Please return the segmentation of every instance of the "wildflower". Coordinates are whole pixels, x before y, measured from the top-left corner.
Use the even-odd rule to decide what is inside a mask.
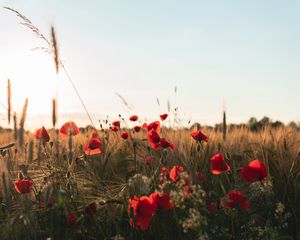
[[[50,141],[50,137],[47,131],[44,127],[44,126],[41,128],[37,129],[34,136],[35,136],[35,138],[40,140],[45,143],[45,142],[49,142]]]
[[[116,121],[112,122],[112,125],[116,127],[120,127],[120,121]]]
[[[125,140],[128,139],[129,135],[127,132],[122,132],[121,134],[121,138]]]
[[[119,127],[115,126],[112,126],[110,129],[111,132],[118,132],[119,131]]]
[[[149,166],[151,166],[153,162],[154,158],[154,156],[147,156],[145,159],[145,164]]]
[[[33,182],[30,180],[25,180],[21,179],[23,180],[17,180],[14,182],[15,188],[18,193],[25,194],[30,192],[31,191]]]
[[[160,118],[163,122],[168,116],[168,114],[164,113],[166,114],[162,114],[161,113]]]
[[[207,181],[206,180],[204,174],[198,171],[195,173],[196,178],[200,181],[199,182],[203,183]]]
[[[79,134],[79,129],[76,124],[72,121],[70,121],[65,123],[64,123],[62,127],[60,129],[60,133],[65,136],[68,136],[69,134],[69,133],[74,136],[78,134]]]
[[[169,148],[169,147],[173,149],[175,149],[175,145],[174,144],[167,141],[166,139],[162,138],[161,138],[159,142],[159,146],[163,148]]]
[[[133,128],[135,132],[139,132],[141,130],[141,126],[134,126],[134,128]]]
[[[184,168],[180,166],[175,166],[170,170],[169,175],[170,180],[174,181],[172,182],[177,182],[179,179],[180,174],[184,171]]]
[[[211,159],[211,170],[212,174],[214,174],[218,175],[224,172],[226,172],[230,171],[230,167],[226,162],[222,154],[218,153],[220,154],[217,154],[213,157]]]
[[[230,191],[230,193],[229,191],[223,200],[222,199],[222,204],[227,208],[235,208],[237,207],[242,210],[247,210],[249,207],[249,203],[247,199],[242,192],[238,191]]]
[[[77,224],[77,220],[76,215],[72,212],[70,212],[68,216],[68,227],[71,228],[75,228]]]
[[[92,216],[92,215],[96,214],[97,208],[97,204],[94,202],[86,206],[84,211],[86,215]]]
[[[86,144],[83,149],[86,154],[89,155],[93,155],[101,153],[102,151],[101,147],[102,145],[99,139],[97,138],[91,138]]]
[[[133,115],[131,116],[130,116],[129,120],[134,122],[138,120],[138,116],[137,115]]]
[[[174,204],[169,195],[165,193],[161,192],[155,192],[150,195],[151,200],[152,198],[153,204],[154,204],[156,209],[160,209],[168,211],[174,208]]]
[[[266,168],[264,163],[259,161],[260,160],[253,160],[245,167],[241,170],[240,175],[242,179],[249,183],[253,183],[254,182],[259,181],[267,177],[267,173]]]
[[[160,146],[159,143],[161,139],[158,133],[153,129],[151,130],[147,133],[147,138],[150,144],[153,149],[158,150]]]
[[[96,130],[92,132],[92,138],[98,138],[99,136],[98,137],[98,132]]]
[[[211,215],[212,211],[213,213],[217,207],[217,206],[216,202],[211,202],[209,203],[207,209],[208,207],[208,211]]]
[[[152,218],[154,216],[155,206],[152,199],[147,196],[145,196],[139,197],[135,196],[129,201],[128,210],[129,214],[133,216],[131,216],[130,225],[133,227],[140,227],[140,229],[144,231],[148,229]]]
[[[155,121],[149,124],[145,123],[142,125],[143,128],[149,131],[153,130],[152,129],[158,133],[159,135],[160,131],[160,123],[159,121]]]
[[[191,134],[192,138],[199,142],[203,141],[208,142],[208,137],[205,135],[199,130],[197,131],[196,131],[192,133]]]

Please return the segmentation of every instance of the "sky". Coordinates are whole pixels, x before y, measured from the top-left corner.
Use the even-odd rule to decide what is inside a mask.
[[[43,46],[43,42],[35,37],[30,30],[20,24],[16,15],[1,7],[8,6],[17,10],[29,18],[49,39],[51,25],[55,28],[60,57],[70,75],[95,123],[109,114],[110,119],[117,118],[119,112],[124,117],[135,114],[149,120],[155,119],[160,114],[168,111],[167,104],[168,99],[173,110],[176,106],[183,122],[190,120],[206,124],[213,124],[221,121],[223,109],[226,109],[229,122],[237,123],[246,121],[253,116],[260,118],[266,115],[274,120],[289,121],[300,121],[300,2],[291,0],[286,1],[268,0],[235,1],[227,0],[194,1],[156,0],[151,1],[129,0],[94,1],[56,0],[0,0],[0,104],[6,105],[6,94],[7,78],[11,79],[13,103],[13,110],[20,114],[26,97],[29,97],[28,116],[28,127],[42,125],[51,126],[51,98],[58,97],[59,121],[78,119],[79,125],[89,124],[89,120],[69,81],[62,70],[57,76],[51,55],[32,49]],[[0,106],[0,125],[6,125],[6,109]],[[130,111],[116,94],[122,95],[131,106]],[[158,107],[157,97],[160,103]]]

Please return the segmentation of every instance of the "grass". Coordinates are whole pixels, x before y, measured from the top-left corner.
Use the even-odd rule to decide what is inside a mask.
[[[150,184],[147,194],[159,189],[158,183],[160,168],[165,167],[170,169],[175,165],[183,166],[189,175],[198,170],[204,174],[206,181],[202,184],[193,179],[193,183],[207,193],[203,199],[205,205],[214,200],[219,204],[228,191],[237,189],[245,193],[250,202],[250,209],[246,212],[234,209],[219,208],[212,214],[205,212],[201,216],[206,221],[205,232],[212,239],[218,239],[217,235],[210,233],[212,230],[220,232],[224,239],[241,239],[245,233],[244,228],[253,229],[260,228],[265,235],[258,239],[271,239],[268,231],[273,232],[274,236],[298,236],[300,209],[298,204],[300,193],[299,184],[300,168],[298,152],[299,148],[299,131],[284,127],[277,129],[267,128],[259,132],[252,132],[247,129],[235,129],[228,132],[226,141],[223,140],[223,133],[208,129],[202,129],[207,135],[209,139],[208,143],[203,143],[197,147],[194,139],[190,136],[191,130],[183,129],[178,130],[162,128],[161,135],[175,144],[176,148],[156,151],[149,147],[146,137],[146,131],[135,133],[131,130],[131,139],[122,140],[119,133],[112,133],[107,130],[98,131],[103,151],[100,155],[90,156],[83,153],[83,147],[91,135],[91,130],[68,139],[57,135],[57,131],[49,131],[52,141],[44,146],[34,139],[32,133],[26,132],[23,146],[18,144],[2,151],[1,167],[2,177],[2,207],[0,217],[1,239],[41,239],[48,237],[55,239],[109,239],[119,234],[129,239],[148,239],[155,234],[155,219],[150,230],[145,232],[130,227],[127,207],[129,199],[134,195],[138,195],[137,189],[131,190],[132,177],[140,174],[150,179]],[[239,170],[253,159],[258,159],[265,163],[269,178],[260,184],[247,184],[239,178]],[[218,152],[222,153],[233,171],[216,176],[210,173],[210,158]],[[33,191],[28,194],[17,194],[13,182],[18,178],[18,174],[34,181]],[[191,232],[185,236],[180,223],[174,223],[173,214],[181,211],[175,208],[171,215],[162,217],[172,218],[158,224],[166,231],[170,231],[165,224],[170,220],[182,235],[180,239],[189,239]],[[273,221],[277,203],[282,203],[285,210],[282,226],[274,222],[268,223],[269,218]],[[97,203],[97,212],[92,216],[86,216],[83,209],[91,203]],[[14,141],[14,133],[1,133],[1,145]],[[76,227],[68,226],[68,212],[74,212],[76,216]],[[150,166],[145,163],[145,158],[150,155],[154,157]],[[226,218],[234,220],[234,231]],[[185,211],[192,207],[193,203],[188,203]],[[219,226],[224,229],[214,229],[213,226]],[[247,227],[251,222],[255,227]],[[195,234],[199,229],[191,231]],[[240,214],[242,219],[236,219]],[[168,237],[171,233],[164,233]],[[137,150],[133,151],[134,144]],[[165,239],[161,235],[159,239]]]

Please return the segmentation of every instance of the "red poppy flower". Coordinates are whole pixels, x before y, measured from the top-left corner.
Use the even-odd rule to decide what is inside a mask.
[[[144,123],[142,127],[147,130],[150,131],[153,129],[155,131],[159,134],[160,132],[160,122],[158,121],[156,121],[149,124],[145,123]]]
[[[169,148],[169,147],[173,149],[175,149],[175,145],[174,144],[167,141],[166,139],[162,138],[161,138],[159,142],[159,146],[163,148]]]
[[[250,183],[251,183],[262,180],[266,177],[267,177],[267,173],[266,168],[264,163],[258,160],[253,160],[245,167],[241,170],[240,175],[242,179]]]
[[[203,141],[208,142],[208,137],[205,135],[199,130],[197,131],[196,131],[192,133],[191,134],[191,135],[195,140],[200,142]]]
[[[111,132],[118,132],[119,131],[119,127],[115,126],[112,126],[110,129]]]
[[[112,122],[112,125],[116,127],[120,127],[120,121],[116,121]]]
[[[92,138],[98,138],[98,136],[99,136],[97,131],[95,129],[92,133]]]
[[[141,126],[136,126],[133,128],[135,132],[139,132],[141,130]]]
[[[175,166],[170,170],[169,175],[170,180],[174,181],[172,182],[177,182],[179,179],[180,174],[184,171],[184,168],[180,166]]]
[[[76,215],[72,212],[70,212],[68,216],[68,227],[71,228],[75,228],[77,224],[77,220]]]
[[[144,196],[140,197],[134,196],[132,200],[129,201],[128,210],[129,214],[133,213],[133,216],[131,216],[130,224],[134,227],[140,227],[140,229],[144,231],[148,229],[152,218],[154,216],[155,206],[153,203],[152,199],[147,196]],[[134,219],[131,218],[133,217]]]
[[[165,113],[165,114],[160,115],[160,118],[163,122],[168,116],[168,114]]]
[[[174,204],[169,195],[165,193],[161,192],[155,192],[150,195],[151,200],[152,199],[154,206],[155,204],[155,209],[160,209],[168,211],[174,208]]]
[[[127,132],[122,132],[121,134],[121,138],[125,140],[128,139],[129,135]]]
[[[151,130],[147,133],[147,138],[150,144],[153,149],[158,150],[160,146],[159,143],[161,139],[158,133],[153,129]]]
[[[138,116],[137,115],[133,115],[131,116],[130,116],[129,120],[134,122],[138,120]]]
[[[60,129],[60,133],[65,136],[68,136],[69,134],[69,133],[74,136],[78,134],[79,134],[79,129],[76,124],[72,121],[70,121],[65,123],[64,123],[62,127]]]
[[[208,207],[208,212],[211,214],[217,207],[217,206],[216,202],[211,202],[209,203],[207,209]]]
[[[203,183],[207,181],[206,180],[204,174],[198,171],[198,172],[195,173],[196,177],[199,181],[199,182]]]
[[[154,156],[147,156],[145,159],[145,164],[149,166],[151,166],[153,162],[154,158]]]
[[[50,137],[47,131],[44,127],[44,126],[41,128],[37,129],[34,136],[36,137],[34,138],[41,140],[43,142],[48,142],[50,141]]]
[[[213,157],[211,159],[211,170],[212,174],[214,174],[218,175],[224,172],[226,172],[230,171],[230,166],[226,163],[224,158],[222,154],[218,153],[220,154],[217,154]]]
[[[249,207],[249,203],[247,199],[242,192],[238,191],[230,191],[230,193],[229,191],[223,200],[222,199],[222,204],[227,208],[236,208],[236,207],[242,210],[247,210]]]
[[[183,194],[186,198],[187,197],[193,192],[193,189],[188,185],[184,185],[183,188]]]
[[[102,147],[101,141],[97,138],[91,138],[84,147],[84,152],[88,155],[93,155],[98,154],[102,152],[101,145]]]
[[[161,173],[165,174],[169,174],[169,169],[165,167],[162,167],[161,169]]]
[[[28,193],[31,191],[33,182],[30,180],[16,180],[14,183],[16,191],[19,193],[23,194]]]
[[[92,203],[87,206],[86,206],[84,211],[86,215],[92,216],[92,215],[96,214],[97,208],[97,204],[94,202]]]
[[[161,184],[163,184],[165,180],[169,180],[169,169],[165,167],[164,167],[162,168],[161,168],[160,183]]]

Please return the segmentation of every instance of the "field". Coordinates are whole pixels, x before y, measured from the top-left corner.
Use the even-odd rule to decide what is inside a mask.
[[[82,129],[78,134],[73,125],[66,125],[59,131],[65,132],[65,127],[68,126],[69,135],[65,135],[58,131],[49,130],[50,140],[44,130],[33,134],[29,132],[2,132],[1,141],[3,145],[16,141],[16,145],[4,146],[1,159],[2,187],[0,221],[1,239],[296,239],[299,234],[300,209],[299,204],[299,180],[300,168],[298,152],[299,148],[299,130],[289,127],[272,128],[270,125],[258,131],[251,131],[246,127],[228,130],[225,137],[224,132],[211,128],[202,128],[201,132],[208,137],[194,138],[190,135],[199,129],[170,129],[163,127],[165,121],[158,121],[141,129],[138,133],[129,126],[135,126],[127,116],[114,123],[116,127],[111,122],[104,120],[103,128],[96,131],[89,129]],[[250,162],[257,158],[266,170],[266,175],[261,172],[249,172],[246,178],[241,176],[242,169]],[[156,147],[151,136],[156,133],[170,143]],[[225,162],[219,161],[215,167],[211,158],[218,153],[223,154]],[[20,144],[20,133],[25,135]],[[123,133],[128,133],[128,138]]]
[[[15,114],[11,105],[11,85],[9,79],[7,87],[7,105],[0,104],[7,110],[8,125],[14,128],[0,128],[0,167],[1,179],[0,240],[64,239],[147,240],[180,240],[233,239],[252,240],[300,239],[300,125],[293,122],[287,125],[280,122],[273,122],[266,117],[259,121],[252,117],[246,124],[226,124],[226,112],[224,111],[223,122],[213,127],[205,126],[195,123],[181,124],[177,106],[172,110],[168,101],[168,112],[153,117],[156,121],[145,123],[140,115],[117,116],[105,119],[100,119],[96,128],[80,94],[66,68],[60,59],[55,31],[52,26],[50,40],[26,17],[14,9],[5,7],[8,12],[15,13],[23,25],[30,29],[45,46],[37,49],[52,55],[56,73],[62,72],[66,77],[84,109],[92,125],[79,129],[74,119],[58,127],[57,118],[57,98],[52,98],[52,127],[47,129],[42,126],[36,126],[36,131],[26,131],[27,99],[20,115]],[[130,110],[128,103],[121,95],[117,94],[124,104]]]

